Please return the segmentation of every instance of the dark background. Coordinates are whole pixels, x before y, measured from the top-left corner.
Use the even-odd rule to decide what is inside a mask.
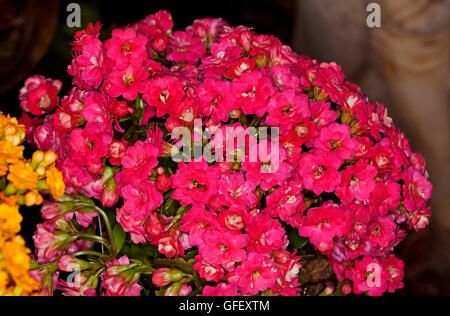
[[[386,73],[380,75],[380,69],[386,67],[390,72],[394,66],[384,61],[381,65],[372,55],[371,39],[375,33],[366,26],[365,0],[288,0],[162,1],[144,1],[140,0],[114,1],[14,0],[0,0],[0,111],[19,117],[21,113],[17,97],[26,77],[35,74],[62,80],[64,84],[63,93],[71,88],[71,79],[66,70],[71,58],[69,45],[75,32],[86,27],[89,22],[101,21],[103,37],[114,28],[136,22],[161,9],[169,10],[173,16],[177,31],[193,23],[194,19],[209,17],[221,17],[234,26],[240,25],[251,26],[258,33],[271,34],[280,38],[283,43],[293,46],[297,53],[303,53],[323,61],[335,61],[343,67],[350,80],[362,86],[364,91],[371,99],[384,102],[393,115],[395,124],[407,133],[413,141],[413,150],[424,153],[431,167],[432,183],[442,179],[448,184],[446,173],[441,167],[449,153],[429,147],[427,139],[422,139],[421,134],[425,125],[410,120],[405,114],[405,107],[409,112],[420,116],[414,107],[400,102],[391,96],[399,89],[389,84]],[[450,249],[449,223],[438,219],[426,232],[412,235],[398,250],[400,257],[406,261],[407,272],[406,287],[399,295],[450,295],[449,257]],[[433,200],[434,211],[440,215],[440,219],[448,219],[448,186],[438,184],[438,197]],[[23,233],[32,248],[31,233],[39,219],[39,208],[24,209]],[[81,5],[82,28],[70,28],[66,26],[67,6],[72,1]],[[425,0],[422,10],[426,19],[421,30],[431,27],[430,32],[436,31],[435,18],[429,16],[429,8],[444,3],[449,4],[448,0]],[[449,116],[443,110],[430,110],[435,117]],[[438,137],[442,137],[443,144],[449,144],[445,129]],[[383,15],[383,23],[392,18]],[[387,0],[391,3],[402,2],[398,0]],[[418,89],[412,85],[409,89]],[[446,68],[448,63],[440,66]]]

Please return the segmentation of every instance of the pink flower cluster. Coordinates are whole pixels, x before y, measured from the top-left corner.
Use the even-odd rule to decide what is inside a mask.
[[[203,287],[202,295],[255,295],[262,292],[298,296],[302,291],[298,276],[302,265],[301,255],[290,244],[286,231],[295,228],[301,237],[306,237],[316,252],[329,258],[340,281],[351,281],[356,294],[380,295],[387,291],[393,292],[403,286],[403,263],[391,253],[411,229],[420,230],[427,226],[431,213],[427,205],[432,193],[424,158],[411,150],[405,135],[395,128],[382,104],[370,102],[357,86],[347,81],[339,66],[334,63],[320,63],[305,56],[299,56],[273,36],[255,34],[250,28],[241,26],[233,28],[220,19],[197,20],[184,31],[172,31],[174,24],[169,12],[161,11],[133,25],[115,30],[106,42],[99,41],[100,25],[89,26],[87,30],[77,33],[73,49],[73,60],[67,71],[73,76],[74,88],[59,102],[56,92],[60,89],[60,83],[36,76],[28,79],[20,97],[24,115],[28,139],[43,151],[51,149],[59,154],[58,166],[63,172],[68,194],[80,194],[99,201],[103,206],[116,209],[116,220],[134,243],[155,245],[159,253],[170,259],[184,256],[187,252],[196,251],[194,269],[201,278],[217,285]],[[279,134],[259,141],[259,145],[279,141],[280,149],[250,161],[208,163],[202,160],[169,164],[167,153],[173,145],[170,134],[177,126],[193,130],[194,119],[202,119],[205,130],[224,130],[232,126],[249,140],[248,127],[271,126],[279,129]],[[136,284],[121,284],[113,269],[115,265],[129,265],[127,258],[109,264],[102,278],[107,294],[139,294],[141,287]],[[47,252],[47,244],[56,242],[51,227],[45,224],[36,232],[37,258],[45,263],[72,250]],[[76,221],[86,227],[93,223],[94,216],[73,212]],[[235,147],[234,154],[250,158],[252,146]],[[274,158],[279,160],[279,169],[263,172]],[[59,217],[46,211],[48,224]],[[376,273],[374,285],[367,281]]]

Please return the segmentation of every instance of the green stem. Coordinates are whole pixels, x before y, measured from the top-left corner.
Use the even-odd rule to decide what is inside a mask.
[[[93,256],[105,258],[109,258],[112,256],[105,254],[103,254],[99,252],[93,251],[82,251],[72,254],[71,256],[75,257],[86,256]]]
[[[114,252],[109,241],[104,238],[97,236],[88,234],[80,233],[76,235],[78,238],[83,240],[95,242],[103,245],[107,247],[110,252],[110,253],[114,253]]]
[[[106,228],[107,230],[108,236],[111,242],[112,247],[114,252],[115,255],[117,251],[117,248],[113,241],[113,232],[112,227],[110,223],[109,219],[106,213],[100,208],[96,206],[94,209],[97,212],[101,215],[105,223]]]

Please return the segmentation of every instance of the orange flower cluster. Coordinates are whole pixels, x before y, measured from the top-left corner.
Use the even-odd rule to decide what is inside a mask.
[[[55,166],[57,155],[52,152],[35,152],[31,160],[25,159],[23,155],[24,149],[21,145],[25,138],[25,127],[18,122],[16,118],[12,118],[0,112],[0,296],[12,296],[35,295],[41,287],[40,283],[29,276],[31,261],[29,255],[30,251],[26,247],[24,239],[18,235],[21,229],[22,216],[19,211],[19,206],[30,206],[42,204],[43,198],[42,194],[49,193],[55,199],[61,198],[64,194],[65,187],[62,174]]]

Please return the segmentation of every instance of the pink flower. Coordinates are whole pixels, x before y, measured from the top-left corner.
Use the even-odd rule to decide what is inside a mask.
[[[148,81],[148,82],[144,88],[143,100],[150,106],[156,107],[158,117],[161,117],[167,114],[173,105],[179,102],[184,99],[185,95],[183,86],[181,82],[178,78],[169,76],[165,76]]]
[[[302,191],[303,187],[300,180],[293,180],[284,186],[276,190],[271,194],[266,197],[267,207],[263,212],[273,217],[279,217],[283,221],[287,222],[295,227],[296,227],[296,217],[302,217],[305,207]]]
[[[412,212],[409,217],[410,217],[411,226],[417,231],[424,229],[429,225],[431,216],[431,208],[427,208]]]
[[[263,191],[268,191],[275,186],[284,184],[293,168],[289,164],[285,162],[287,155],[286,150],[277,143],[274,144],[269,141],[265,140],[257,144],[253,143],[250,146],[248,157],[246,157],[246,161],[242,164],[242,168],[246,173],[246,178],[250,181],[258,183]]]
[[[295,122],[293,121],[303,121],[303,120],[311,117],[310,109],[308,103],[308,97],[306,94],[296,95],[295,90],[283,90],[285,91],[276,93],[269,103],[269,114],[266,120],[266,123],[272,126],[281,126],[281,128],[290,128]]]
[[[249,244],[249,236],[236,231],[230,231],[224,228],[216,228],[218,229],[206,231],[202,237],[203,244],[199,248],[199,255],[215,264],[220,265],[228,271],[234,270],[235,264],[245,260],[247,253],[244,249]]]
[[[371,296],[380,296],[385,293],[388,287],[387,285],[387,281],[389,278],[389,273],[383,269],[379,260],[375,258],[365,256],[362,260],[355,262],[355,267],[351,269],[347,274],[349,278],[354,282],[353,289],[355,294],[359,295],[367,292]]]
[[[184,248],[182,244],[182,239],[183,237],[179,230],[174,230],[162,235],[156,240],[152,242],[153,245],[157,245],[159,253],[165,255],[169,258],[175,258],[180,256],[184,256]]]
[[[342,164],[341,158],[335,155],[320,150],[316,150],[312,153],[305,154],[299,163],[299,167],[298,171],[302,178],[305,188],[312,191],[316,194],[319,195],[325,192],[331,193],[342,181],[342,177],[338,170]]]
[[[159,215],[155,212],[154,212],[149,216],[151,217],[147,218],[144,225],[146,234],[152,239],[156,239],[163,233],[164,229],[165,229],[164,224]]]
[[[391,293],[395,293],[398,289],[402,289],[404,286],[403,280],[405,275],[404,268],[404,262],[396,257],[395,255],[390,255],[390,256],[382,260],[382,264],[383,270],[388,272],[390,276],[387,282],[388,284],[388,291]]]
[[[113,140],[108,147],[108,152],[109,162],[114,166],[118,165],[121,163],[121,159],[125,156],[127,147],[128,147],[125,140],[120,141],[116,140]]]
[[[387,247],[396,237],[395,231],[397,230],[397,226],[394,222],[391,216],[385,217],[379,217],[368,226],[369,235],[368,240],[373,246],[378,245],[382,247]]]
[[[49,112],[53,109],[58,106],[59,100],[57,95],[62,88],[62,82],[58,80],[47,79],[42,76],[32,76],[25,81],[25,86],[20,91],[19,99],[22,110],[38,116]]]
[[[294,89],[298,89],[300,82],[299,77],[294,74],[287,65],[281,66],[282,65],[278,65],[271,67],[270,72],[271,77],[278,92],[279,91]]]
[[[321,101],[317,101],[319,102],[315,102],[311,103],[311,112],[314,123],[319,127],[324,127],[336,121],[338,117],[338,113],[336,111],[330,110],[330,103]]]
[[[155,34],[162,33],[166,33],[171,30],[174,25],[173,19],[171,15],[168,11],[164,10],[159,10],[156,14],[152,14],[148,16],[143,20],[137,23],[136,27],[138,32],[150,37]]]
[[[236,99],[236,104],[242,109],[244,113],[250,115],[254,114],[261,118],[265,114],[268,109],[268,103],[275,91],[271,81],[268,77],[263,76],[260,71],[255,71],[250,74],[244,73],[240,79],[235,79],[232,84],[232,90]]]
[[[302,264],[300,263],[301,257],[296,256],[295,253],[291,254],[285,250],[280,250],[272,253],[271,257],[272,257],[276,265],[280,272],[280,276],[277,281],[275,292],[283,296],[298,296],[300,293],[300,284],[298,281],[300,269],[302,268]]]
[[[256,61],[255,59],[251,59],[247,57],[243,57],[233,63],[230,63],[227,68],[224,74],[224,77],[228,79],[235,79],[241,77],[243,73],[252,73],[256,68]]]
[[[346,226],[345,211],[331,202],[327,202],[322,207],[310,209],[299,230],[299,234],[304,237],[308,237],[311,243],[316,246],[319,251],[325,254],[329,253],[333,249],[334,243],[334,238],[337,237],[343,236]]]
[[[242,231],[246,227],[250,225],[253,221],[253,216],[248,213],[245,209],[239,208],[231,208],[229,209],[225,209],[220,212],[218,219],[222,226],[228,228],[229,230]]]
[[[139,221],[134,220],[134,214],[125,208],[121,208],[116,210],[116,219],[124,231],[130,233],[131,239],[135,244],[142,244],[146,243],[148,239],[151,239],[146,231],[145,220]]]
[[[84,46],[93,38],[98,39],[100,35],[100,31],[102,27],[102,25],[98,22],[94,25],[91,23],[88,24],[86,29],[81,31],[76,32],[74,36],[75,40],[74,42],[70,43],[73,47],[72,50],[75,51],[81,51],[83,46]]]
[[[189,125],[194,125],[194,120],[198,117],[200,110],[198,102],[195,99],[185,98],[184,100],[174,105],[170,108],[169,113],[171,117],[178,121],[180,124]]]
[[[346,160],[351,159],[355,156],[356,149],[358,148],[358,143],[351,137],[350,132],[350,128],[347,124],[342,125],[336,124],[338,123],[334,123],[329,126],[322,128],[319,135],[314,142],[315,148],[328,152],[332,152],[338,155],[342,159]]]
[[[194,270],[198,272],[200,277],[208,281],[210,281],[219,282],[224,276],[225,271],[224,270],[220,265],[211,263],[207,260],[203,259],[200,255],[195,258],[196,263],[194,266]]]
[[[111,113],[109,107],[108,102],[105,96],[99,93],[95,92],[89,92],[84,99],[84,103],[85,107],[80,112],[84,118],[88,123],[97,123],[98,128],[104,131],[112,131],[112,127],[111,120],[112,120]]]
[[[105,272],[101,275],[102,282],[102,286],[106,291],[106,296],[140,296],[142,288],[138,283],[139,279],[139,274],[133,271],[133,269],[129,267],[130,262],[127,256],[124,256],[118,259],[115,259],[111,262],[107,262],[107,268]]]
[[[380,182],[376,183],[375,188],[371,195],[369,202],[370,211],[372,216],[387,216],[392,209],[398,209],[401,203],[401,185],[391,181],[384,183]]]
[[[210,47],[212,42],[215,40],[218,35],[222,32],[224,27],[228,25],[227,23],[220,18],[207,18],[205,19],[195,20],[192,26],[187,27],[186,31],[192,33],[195,37],[200,37],[207,47]]]
[[[101,84],[104,78],[105,73],[104,66],[104,50],[102,42],[98,39],[94,37],[87,37],[81,49],[81,53],[77,53],[68,68],[68,73],[74,77],[73,82],[79,89],[97,89]]]
[[[180,222],[181,225],[180,230],[184,232],[189,233],[191,243],[198,246],[202,245],[203,241],[202,237],[205,232],[216,229],[219,225],[217,214],[211,211],[206,209],[204,205],[198,204],[192,207],[182,218]]]
[[[171,177],[173,183],[173,187],[175,190],[172,195],[172,198],[179,201],[184,206],[191,204],[201,203],[206,205],[217,192],[216,184],[219,171],[216,167],[209,167],[206,162],[199,163],[195,162],[188,163],[190,164],[180,163],[176,174]]]
[[[341,174],[342,178],[342,182],[336,189],[336,193],[343,204],[350,204],[356,199],[360,201],[368,201],[371,194],[375,189],[376,185],[375,177],[377,176],[378,170],[375,166],[368,164],[366,160],[359,160],[356,164],[345,169]]]
[[[121,159],[121,162],[123,167],[122,172],[116,175],[116,180],[120,185],[124,185],[135,182],[137,180],[146,180],[151,174],[153,169],[159,165],[158,158],[160,153],[159,148],[151,144],[140,141],[137,141],[134,145],[127,148],[125,154]]]
[[[72,129],[82,125],[85,121],[84,117],[81,114],[81,112],[85,106],[84,101],[85,97],[87,96],[88,92],[74,88],[73,88],[70,93],[61,100],[61,105],[55,112],[52,117],[54,118],[53,124],[55,129],[63,132],[67,132]]]
[[[163,174],[158,176],[155,185],[156,183],[156,187],[159,192],[164,193],[170,190],[172,185],[172,180],[167,175]]]
[[[279,221],[272,219],[269,215],[261,214],[256,217],[251,225],[246,228],[246,231],[250,238],[250,242],[247,248],[250,251],[261,253],[269,254],[276,250],[280,250],[286,248],[289,242],[287,237],[286,232]]]
[[[108,147],[112,140],[112,133],[105,132],[97,122],[85,125],[87,126],[83,129],[78,128],[73,130],[69,136],[68,143],[70,150],[70,155],[72,160],[87,168],[90,173],[95,174],[99,174],[103,173],[104,165],[101,159],[107,156],[108,151]]]
[[[121,195],[124,200],[124,204],[123,208],[131,215],[135,221],[139,221],[145,219],[150,216],[153,211],[158,207],[162,205],[164,201],[162,195],[157,191],[154,183],[148,180],[142,180],[133,184],[129,184],[125,186],[121,189]]]
[[[113,69],[109,74],[104,85],[104,89],[111,97],[116,98],[123,96],[123,98],[129,101],[134,101],[137,97],[138,93],[143,89],[145,80],[148,78],[148,74],[143,66],[136,67],[130,66],[123,70],[119,70]]]
[[[133,28],[127,28],[125,29],[115,29],[112,33],[112,38],[105,42],[106,54],[109,58],[115,62],[115,67],[119,70],[125,70],[128,66],[141,67],[147,56],[147,52],[146,48],[147,38],[141,35],[137,35]]]
[[[238,296],[237,286],[233,284],[220,283],[215,288],[210,286],[206,286],[203,290],[203,296],[216,297],[220,297],[222,296],[227,297],[231,297]]]
[[[197,90],[201,107],[201,112],[204,117],[210,117],[214,123],[227,122],[229,119],[229,113],[237,108],[234,102],[234,96],[231,92],[231,85],[229,81],[221,80],[207,79],[201,84],[200,84]]]
[[[413,168],[409,168],[404,174],[403,179],[405,183],[403,186],[403,194],[405,199],[404,202],[405,206],[409,211],[413,212],[419,209],[426,207],[426,203],[431,197],[433,188],[432,184],[428,181],[427,177],[422,174],[418,171]]]
[[[84,188],[93,180],[93,176],[89,174],[89,172],[78,164],[72,160],[68,158],[60,161],[59,168],[63,174],[63,178],[67,188],[66,189],[69,194],[76,192],[82,192]]]
[[[237,279],[236,283],[243,295],[255,295],[270,288],[274,287],[279,276],[279,271],[272,260],[269,256],[253,252],[251,252],[243,263],[237,268],[235,272]]]
[[[177,31],[171,35],[169,39],[169,43],[167,59],[179,63],[184,63],[197,64],[200,59],[206,56],[206,50],[205,46],[200,38],[194,37],[187,32]]]
[[[250,180],[246,180],[242,173],[229,173],[221,175],[218,181],[218,199],[220,204],[224,206],[250,209],[256,207],[259,200],[257,196],[254,191],[256,190],[257,184],[256,182]]]

